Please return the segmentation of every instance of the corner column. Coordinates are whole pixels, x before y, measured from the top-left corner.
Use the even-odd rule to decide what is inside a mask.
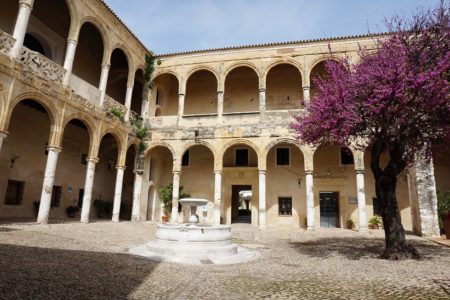
[[[223,110],[224,92],[222,91],[217,91],[217,115],[218,121],[221,121],[223,114]]]
[[[305,107],[308,103],[309,105],[310,99],[310,86],[303,86],[303,98],[305,105]]]
[[[266,225],[266,170],[259,170],[259,217],[258,215],[259,223],[259,229],[265,229]]]
[[[29,1],[21,0],[19,3],[19,9],[13,33],[13,38],[16,40],[13,47],[11,51],[11,57],[15,58],[19,56],[20,53],[23,46],[24,39],[27,28],[33,5],[34,0]]]
[[[128,122],[129,120],[131,103],[133,90],[134,84],[132,83],[127,83],[127,86],[125,100],[125,106],[127,109],[125,117],[125,121]]]
[[[307,217],[307,230],[311,231],[315,230],[315,211],[314,202],[313,181],[313,170],[307,170],[306,172],[305,170],[306,191],[306,195]]]
[[[37,222],[41,224],[47,224],[51,205],[51,201],[54,181],[59,152],[60,153],[62,148],[56,147],[48,147],[48,153],[42,191],[41,195],[39,208]]]
[[[215,177],[214,200],[214,224],[220,224],[221,210],[221,196],[222,176],[222,170],[220,169],[221,170],[216,170],[214,171]]]
[[[261,118],[262,118],[265,116],[266,104],[266,89],[264,88],[260,88],[259,91],[259,110]]]
[[[356,170],[356,181],[357,193],[358,207],[359,227],[359,231],[362,232],[366,232],[368,228],[367,218],[366,211],[365,185],[364,178],[364,169],[358,169],[360,170]]]
[[[115,186],[114,199],[113,209],[112,220],[114,222],[119,222],[120,209],[121,203],[122,192],[123,184],[123,178],[124,174],[125,166],[116,166],[117,171],[116,178]]]
[[[68,38],[67,42],[68,42],[67,46],[65,59],[64,64],[64,68],[66,71],[63,81],[63,86],[69,86],[70,78],[70,77],[72,73],[73,64],[76,51],[77,42],[79,42],[75,39]]]
[[[89,223],[89,217],[91,204],[93,185],[94,181],[95,169],[96,165],[99,161],[98,158],[90,158],[88,159],[87,160],[87,167],[84,191],[83,201],[81,213],[81,222],[86,224]]]
[[[101,74],[99,86],[100,94],[100,99],[99,103],[100,107],[103,107],[104,100],[105,96],[107,83],[108,77],[109,72],[111,64],[109,62],[107,63],[102,64],[101,69]]]
[[[178,221],[178,204],[179,196],[180,176],[180,171],[173,171],[173,182],[172,201],[172,209],[170,222],[175,223]]]
[[[135,170],[135,177],[133,193],[132,217],[132,222],[139,222],[140,220],[140,204],[142,185],[143,175],[143,171],[141,170]]]
[[[183,93],[179,93],[178,98],[178,123],[179,125],[182,118],[184,111],[185,94]]]

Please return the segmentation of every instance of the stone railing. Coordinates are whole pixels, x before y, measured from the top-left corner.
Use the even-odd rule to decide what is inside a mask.
[[[25,68],[34,73],[44,78],[49,79],[57,83],[62,83],[65,73],[66,72],[64,68],[38,52],[32,51],[25,47],[23,47],[21,53],[19,57],[20,62],[22,62]]]
[[[131,110],[130,109],[130,114],[129,116],[130,122],[143,121],[143,119],[140,115],[135,112]]]
[[[100,105],[100,90],[96,87],[95,87],[86,81],[78,77],[73,74],[71,74],[69,83],[70,89],[74,91],[74,93],[75,93],[86,99],[87,99],[96,105]]]
[[[116,116],[118,118],[123,122],[126,114],[127,108],[123,105],[107,95],[105,95],[103,106],[105,111],[110,115]]]
[[[15,42],[15,39],[7,33],[0,31],[0,53],[6,54],[9,55],[12,48]]]

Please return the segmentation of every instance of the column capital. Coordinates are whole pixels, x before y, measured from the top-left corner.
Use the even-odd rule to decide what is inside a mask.
[[[68,44],[72,44],[76,46],[78,42],[79,41],[75,38],[68,38],[67,40]]]
[[[308,175],[313,175],[314,173],[314,171],[312,170],[305,170],[305,174]]]
[[[103,69],[107,69],[105,68],[109,69],[111,65],[111,63],[109,62],[105,62],[107,63],[102,63],[101,66]]]
[[[179,170],[174,170],[172,171],[173,175],[180,175],[181,173],[181,171]]]
[[[134,86],[134,81],[133,83],[129,82],[127,84],[127,88],[131,88],[131,90]]]
[[[221,169],[215,169],[214,172],[216,174],[222,174],[223,170]]]
[[[95,157],[96,158],[90,158],[92,157],[88,158],[87,157],[86,161],[89,162],[96,164],[99,162],[99,158]]]
[[[47,148],[48,151],[51,151],[58,152],[58,153],[62,151],[62,147],[54,145],[48,145]]]
[[[365,172],[365,170],[363,169],[356,169],[355,172],[357,174],[364,174]]]
[[[178,93],[178,96],[184,96],[186,94],[182,93]]]
[[[266,170],[259,169],[258,172],[259,170],[259,174],[266,174]]]
[[[125,170],[126,168],[126,166],[122,165],[117,165],[116,168],[118,170]]]
[[[0,130],[0,138],[6,138],[8,136],[9,132],[8,131],[4,131]]]
[[[310,86],[303,86],[302,89],[305,90],[310,90]]]
[[[33,6],[33,4],[34,0],[20,0],[19,3],[19,7],[29,8],[27,9],[32,10]]]
[[[266,89],[264,86],[263,88],[259,88],[258,92],[259,90],[259,93],[261,93],[266,91]]]
[[[140,176],[144,173],[144,170],[135,169],[133,172],[137,175],[141,175]]]
[[[225,92],[221,90],[219,90],[218,89],[217,94],[223,94]]]

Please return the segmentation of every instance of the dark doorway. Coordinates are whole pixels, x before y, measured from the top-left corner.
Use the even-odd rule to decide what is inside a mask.
[[[339,203],[338,205],[339,193],[337,192],[320,192],[320,226],[324,228],[339,228]]]
[[[251,217],[252,185],[233,185],[232,188],[232,223],[247,223],[251,224]]]

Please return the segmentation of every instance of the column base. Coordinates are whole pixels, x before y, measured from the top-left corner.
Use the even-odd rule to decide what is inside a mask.
[[[308,226],[307,229],[309,231],[315,231],[315,227],[313,226]]]
[[[261,230],[265,230],[266,229],[266,225],[258,225],[258,229]]]
[[[83,219],[79,221],[84,224],[89,224],[89,220],[83,220]]]
[[[134,222],[139,222],[139,216],[132,216],[131,221]]]
[[[358,230],[358,232],[364,233],[368,232],[368,227],[360,227]]]
[[[119,223],[119,214],[117,213],[118,214],[113,214],[112,219],[112,221],[117,223],[118,221]]]
[[[35,222],[40,225],[47,225],[48,223],[48,221],[46,220],[43,220]]]

